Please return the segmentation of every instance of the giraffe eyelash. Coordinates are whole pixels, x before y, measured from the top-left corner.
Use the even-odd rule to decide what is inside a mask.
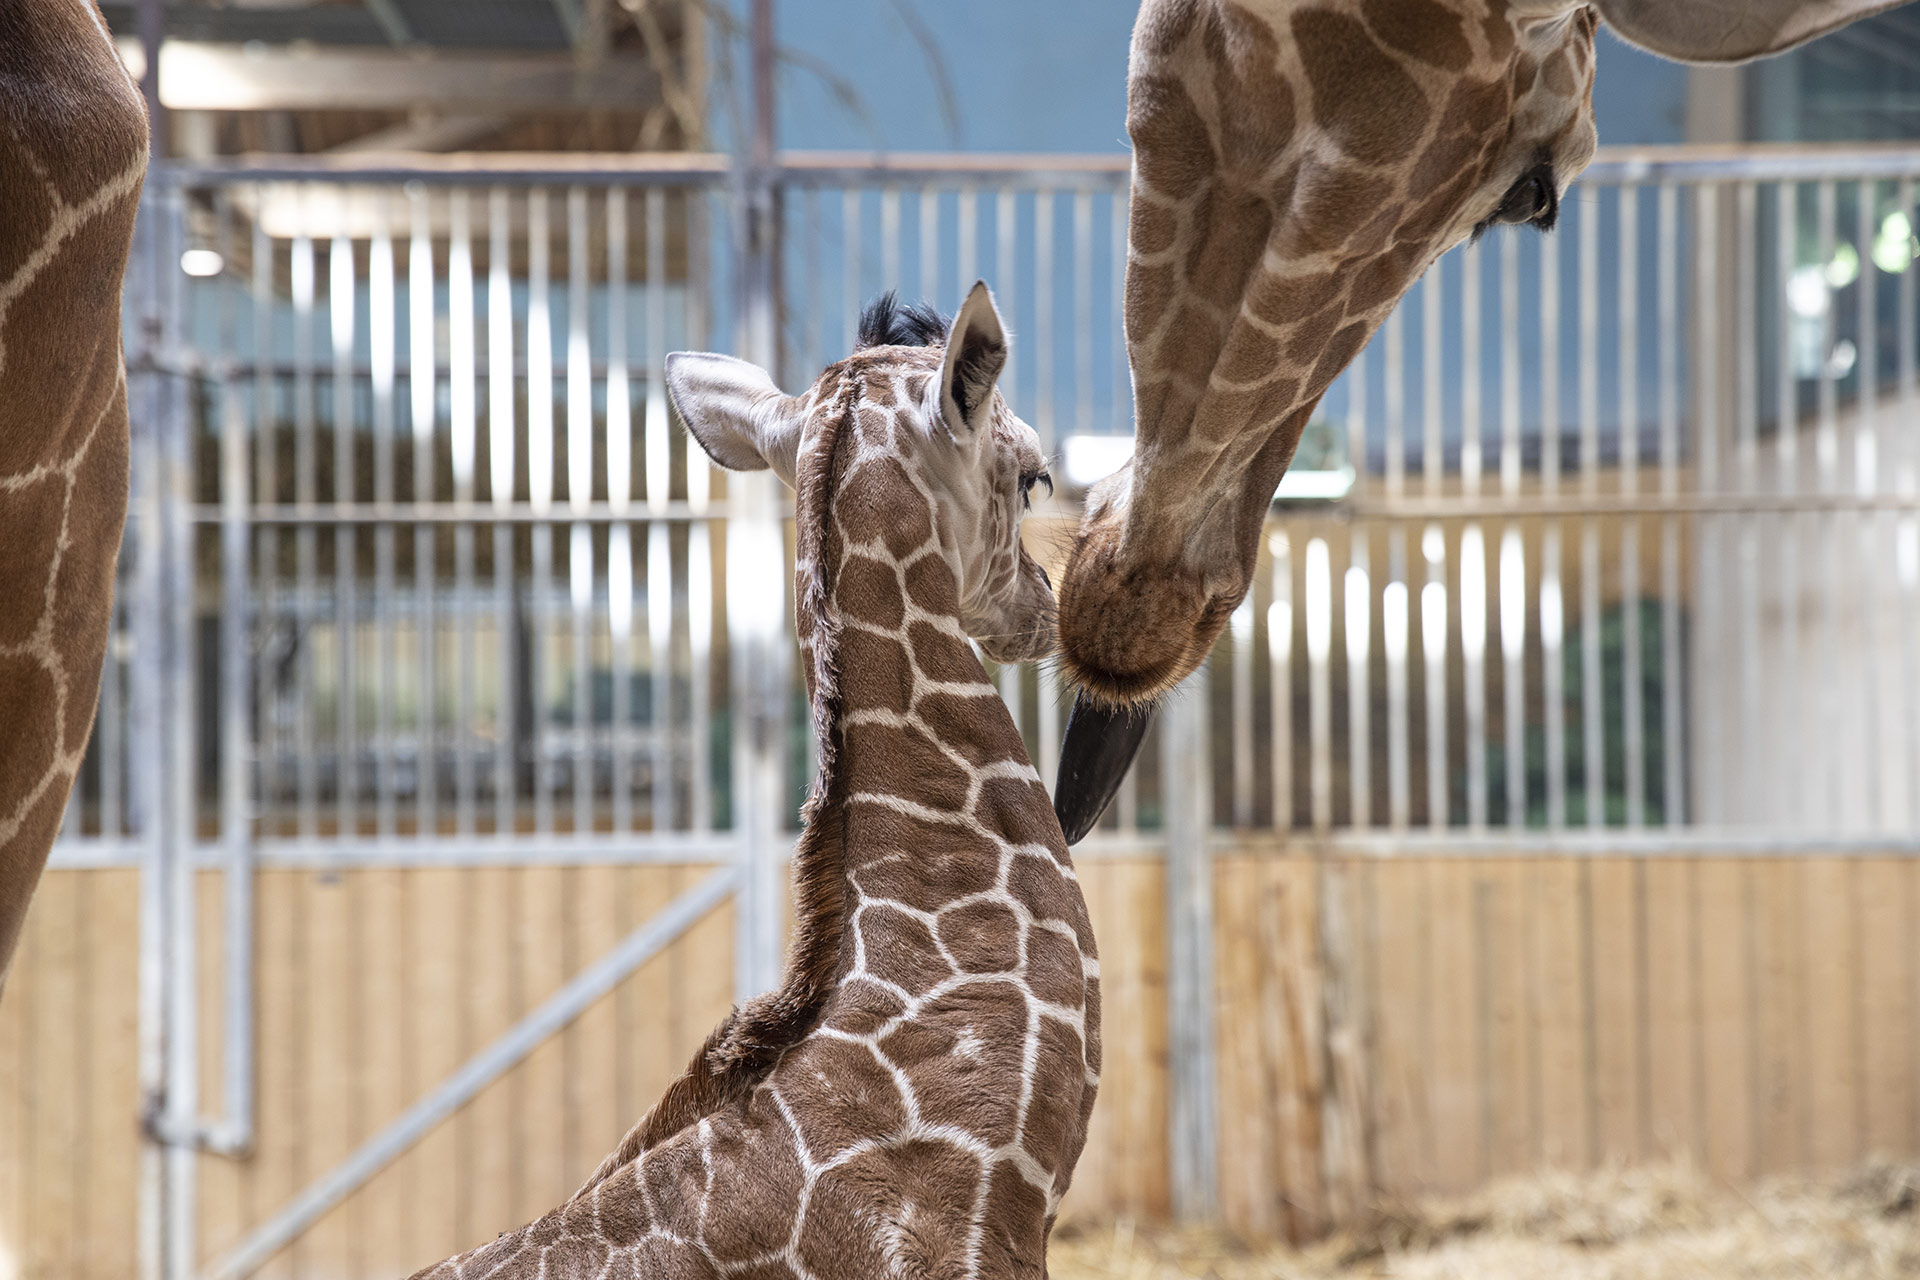
[[[1021,476],[1020,481],[1024,509],[1031,510],[1031,492],[1036,484],[1043,483],[1047,486],[1047,496],[1052,498],[1054,491],[1054,484],[1049,471],[1044,470]]]

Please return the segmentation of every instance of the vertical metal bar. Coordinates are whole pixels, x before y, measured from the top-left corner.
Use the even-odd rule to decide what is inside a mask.
[[[1905,741],[1908,775],[1907,833],[1920,833],[1920,665],[1909,656],[1920,651],[1920,519],[1911,510],[1899,519],[1896,530],[1896,562],[1903,601],[1901,651],[1910,657],[1900,664],[1902,722],[1906,727]],[[1916,270],[1910,259],[1897,277],[1897,409],[1902,423],[1914,423],[1916,407],[1916,320]],[[1895,488],[1911,502],[1920,488],[1920,436],[1909,425],[1901,455],[1895,461]],[[1914,209],[1914,185],[1911,179],[1902,179],[1897,186],[1897,205],[1903,212]]]
[[[1411,822],[1411,784],[1408,699],[1409,607],[1405,528],[1396,525],[1388,532],[1388,580],[1382,591],[1381,607],[1388,706],[1389,823],[1395,832],[1405,832]]]
[[[1481,418],[1482,412],[1482,326],[1481,303],[1482,285],[1481,244],[1476,241],[1468,244],[1462,251],[1462,423],[1461,477],[1463,493],[1470,498],[1479,494],[1482,466]]]
[[[1581,571],[1582,719],[1586,822],[1592,828],[1605,823],[1604,754],[1604,706],[1602,698],[1601,611],[1601,557],[1598,521],[1590,519],[1581,523]],[[1597,496],[1600,471],[1598,205],[1585,206],[1579,212],[1579,293],[1581,493],[1589,497]]]
[[[1443,263],[1435,262],[1421,282],[1422,318],[1423,431],[1422,452],[1423,489],[1428,496],[1436,496],[1441,492],[1445,474],[1443,390],[1444,376],[1442,348],[1443,330]]]
[[[1657,190],[1657,257],[1656,282],[1660,493],[1672,498],[1679,493],[1678,349],[1680,341],[1677,288],[1679,219],[1677,187],[1664,182]],[[1679,520],[1670,516],[1661,519],[1661,582],[1663,816],[1667,826],[1678,827],[1686,822],[1681,690]]]
[[[1278,530],[1269,536],[1272,582],[1267,624],[1270,711],[1272,728],[1271,783],[1275,829],[1284,835],[1294,826],[1292,726],[1293,694],[1292,660],[1294,619],[1290,538]]]
[[[843,261],[843,310],[844,322],[843,351],[851,353],[856,345],[858,319],[862,304],[861,266],[864,247],[861,236],[861,215],[862,193],[858,187],[850,187],[842,193]]]
[[[1619,469],[1621,494],[1629,498],[1638,494],[1641,391],[1638,367],[1638,348],[1641,340],[1638,301],[1640,187],[1628,185],[1618,189],[1619,237],[1617,339],[1619,354]],[[1625,764],[1625,816],[1628,827],[1639,828],[1645,824],[1645,751],[1640,566],[1640,518],[1629,515],[1623,523],[1620,555],[1622,626],[1623,749]]]
[[[532,755],[535,830],[542,835],[553,832],[553,781],[547,741],[546,697],[548,625],[552,572],[552,528],[543,518],[551,512],[554,493],[553,348],[549,284],[550,248],[548,192],[536,186],[528,192],[529,269],[527,338],[529,498],[535,520],[531,528],[532,578],[527,613],[527,653],[530,721],[526,735]]]
[[[957,195],[957,240],[955,289],[954,298],[964,300],[974,280],[978,278],[979,206],[980,192],[972,186],[962,186]]]
[[[1051,456],[1059,447],[1055,406],[1056,395],[1054,353],[1056,334],[1054,316],[1055,193],[1048,190],[1035,191],[1034,294],[1035,405],[1033,423],[1039,435],[1043,454]]]
[[[924,300],[931,305],[938,305],[937,267],[939,255],[939,191],[931,185],[921,187],[918,197],[920,263],[919,268],[919,288]]]
[[[566,369],[569,510],[577,517],[590,510],[593,488],[593,435],[592,370],[588,319],[590,246],[585,188],[573,186],[567,192],[568,322]],[[591,639],[594,568],[590,525],[578,518],[570,526],[569,562],[572,610],[573,744],[572,776],[573,806],[572,830],[577,836],[593,830]]]
[[[1422,534],[1422,549],[1428,575],[1421,594],[1421,631],[1425,670],[1428,814],[1430,828],[1442,832],[1451,822],[1449,792],[1448,745],[1446,721],[1448,604],[1446,582],[1446,541],[1440,525],[1428,524]]]
[[[1371,607],[1372,593],[1367,524],[1359,523],[1349,528],[1349,565],[1345,573],[1343,620],[1347,665],[1350,825],[1358,830],[1372,825],[1371,742]]]
[[[1718,213],[1720,188],[1710,183],[1693,188],[1695,313],[1693,319],[1696,359],[1693,381],[1698,406],[1694,442],[1698,491],[1715,494],[1721,491],[1720,454],[1720,310]],[[1710,683],[1701,691],[1698,758],[1702,816],[1711,821],[1724,821],[1729,804],[1725,784],[1725,704]],[[1721,522],[1710,515],[1696,519],[1698,572],[1696,617],[1702,653],[1718,653],[1726,640],[1722,616],[1722,582],[1720,568]]]
[[[387,200],[375,200],[373,233],[369,249],[369,358],[372,398],[373,503],[384,510],[394,502],[395,393],[397,354],[397,323],[395,266]],[[394,723],[397,656],[392,602],[397,598],[394,527],[390,519],[382,518],[374,525],[376,655],[377,677],[375,717],[376,829],[381,838],[390,838],[396,830]]]
[[[671,437],[664,368],[667,350],[666,201],[664,189],[652,186],[645,194],[646,280],[644,297],[646,326],[645,371],[646,387],[645,483],[648,512],[656,521],[665,513],[670,499]],[[696,470],[704,476],[705,458],[695,450],[688,453],[688,476],[691,489]]]
[[[1305,625],[1309,670],[1309,729],[1311,821],[1314,832],[1324,836],[1332,827],[1331,710],[1330,663],[1332,622],[1331,571],[1329,549],[1324,537],[1313,537],[1307,544],[1304,566]]]
[[[1860,687],[1851,702],[1859,717],[1859,732],[1847,734],[1860,753],[1858,771],[1864,787],[1862,820],[1865,827],[1891,828],[1889,797],[1883,796],[1882,763],[1887,753],[1880,732],[1882,642],[1875,576],[1861,570],[1881,560],[1881,530],[1891,528],[1880,512],[1864,507],[1853,516],[1860,553],[1851,581],[1856,585],[1860,611],[1859,633],[1865,643],[1867,658],[1856,666]],[[1872,497],[1879,490],[1879,441],[1875,407],[1878,396],[1878,340],[1875,242],[1876,182],[1862,179],[1857,188],[1856,237],[1859,258],[1858,337],[1855,444],[1855,485],[1861,497]]]
[[[1082,190],[1075,193],[1073,200],[1073,248],[1075,387],[1075,430],[1082,434],[1090,433],[1093,425],[1093,342],[1092,193]]]
[[[1819,732],[1826,749],[1817,751],[1826,808],[1818,817],[1829,831],[1850,823],[1846,729],[1842,646],[1840,638],[1840,583],[1845,570],[1841,549],[1839,512],[1814,514],[1821,556],[1819,656],[1812,669],[1820,679]],[[1819,492],[1833,495],[1840,491],[1840,431],[1838,421],[1838,378],[1834,376],[1833,356],[1836,343],[1836,308],[1830,300],[1822,313],[1821,351],[1824,364],[1817,382],[1816,460]],[[1822,265],[1834,262],[1837,233],[1837,194],[1835,182],[1825,179],[1816,186],[1818,260]]]
[[[1763,753],[1761,639],[1763,633],[1761,600],[1760,527],[1750,514],[1736,518],[1737,572],[1734,581],[1738,614],[1740,701],[1737,717],[1740,745],[1736,789],[1738,811],[1747,822],[1759,819],[1766,801],[1760,776],[1765,764]],[[1735,382],[1735,483],[1742,494],[1756,493],[1758,456],[1757,193],[1754,183],[1741,182],[1735,188],[1736,247]]]
[[[279,500],[280,417],[276,414],[274,363],[274,243],[259,220],[255,218],[252,239],[252,279],[254,415],[258,437],[255,448],[255,500],[264,503]],[[261,710],[255,748],[259,756],[260,791],[263,810],[279,801],[283,785],[279,736],[277,732],[274,668],[278,665],[277,656],[256,663],[254,697]],[[262,527],[255,530],[257,622],[263,643],[272,643],[281,624],[276,568],[281,541],[279,529]],[[258,187],[250,194],[259,199]]]
[[[303,219],[302,229],[291,244],[290,283],[294,313],[294,397],[295,501],[305,516],[295,532],[294,660],[297,670],[295,725],[299,822],[302,835],[311,838],[318,834],[319,772],[316,748],[314,665],[313,649],[316,639],[317,530],[312,520],[317,502],[315,400],[312,335],[316,283],[314,246]],[[303,215],[309,206],[302,200]]]
[[[1550,516],[1543,522],[1539,601],[1542,656],[1546,820],[1550,829],[1562,829],[1566,823],[1567,752],[1564,681],[1564,618],[1562,534],[1561,520]],[[1561,369],[1562,265],[1558,235],[1541,239],[1540,325],[1542,336],[1541,382],[1541,484],[1543,495],[1550,500],[1560,492],[1562,458]]]
[[[1017,198],[1014,190],[1003,187],[996,193],[995,206],[997,297],[999,307],[1008,324],[1018,327],[1017,301],[1019,277],[1017,267]],[[1009,345],[1007,361],[1001,377],[1001,388],[1018,413],[1023,406],[1017,397],[1018,375],[1021,365],[1018,344]],[[1042,448],[1044,453],[1049,447],[1043,438]]]
[[[692,804],[690,827],[697,832],[711,831],[713,824],[712,790],[711,691],[710,667],[714,630],[713,571],[710,524],[704,520],[694,520],[688,533],[687,606],[688,613],[690,702],[689,713],[690,789]]]
[[[356,673],[354,655],[357,638],[354,569],[357,534],[353,524],[342,520],[334,527],[335,597],[333,624],[336,647],[336,790],[338,832],[344,839],[357,835],[356,790],[357,776]],[[333,495],[337,506],[354,502],[354,359],[356,290],[353,242],[336,234],[329,245],[329,311],[333,381],[330,426],[333,437]]]
[[[414,502],[424,507],[433,500],[433,455],[437,394],[435,321],[436,304],[430,216],[425,191],[409,192],[412,224],[409,251],[409,382],[412,416]],[[416,522],[414,530],[414,618],[417,659],[416,684],[416,832],[423,837],[437,830],[436,801],[437,748],[436,744],[433,582],[434,574],[434,530],[428,522]]]
[[[454,502],[466,515],[474,503],[477,444],[477,360],[475,346],[476,311],[469,195],[462,189],[450,194],[449,311],[449,371],[450,447]],[[454,528],[456,584],[453,605],[456,621],[457,663],[455,724],[454,728],[456,831],[463,836],[475,832],[476,788],[474,757],[477,670],[475,592],[475,530],[471,521],[463,519]]]
[[[1775,255],[1778,289],[1775,304],[1780,318],[1778,328],[1775,447],[1775,487],[1784,495],[1799,489],[1799,420],[1794,333],[1801,320],[1796,314],[1792,282],[1797,268],[1799,185],[1784,180],[1775,187],[1777,216]],[[1777,589],[1783,605],[1776,662],[1782,677],[1773,682],[1778,741],[1804,741],[1807,707],[1800,690],[1807,677],[1800,671],[1801,589],[1799,568],[1802,519],[1791,512],[1776,520]],[[1802,762],[1794,751],[1779,751],[1773,776],[1776,814],[1789,823],[1802,821],[1813,812]]]
[[[1510,826],[1518,830],[1526,824],[1527,796],[1525,761],[1525,704],[1524,666],[1526,623],[1526,577],[1524,549],[1519,528],[1509,523],[1501,539],[1497,599],[1500,621],[1500,637],[1504,663],[1503,682],[1503,718],[1505,733],[1507,819]]]
[[[1484,536],[1478,522],[1469,522],[1461,533],[1459,587],[1466,727],[1468,824],[1475,832],[1484,830],[1488,820],[1488,785],[1486,751],[1486,696],[1485,673],[1487,610],[1486,583],[1486,556]]]
[[[880,201],[881,226],[882,288],[897,290],[901,287],[901,192],[897,187],[886,187],[881,190]]]
[[[517,824],[516,716],[515,557],[513,527],[509,520],[515,489],[516,463],[515,432],[516,390],[514,312],[511,279],[512,257],[508,191],[496,186],[489,193],[488,377],[489,383],[488,428],[493,559],[494,627],[498,656],[493,773],[496,835],[514,834]]]
[[[608,614],[611,654],[610,762],[611,826],[616,835],[633,831],[632,793],[633,575],[630,512],[633,468],[632,464],[627,320],[630,301],[627,273],[628,237],[626,188],[614,185],[606,194],[607,239],[607,321],[608,365],[606,389],[607,491],[611,520],[608,537]],[[649,366],[643,370],[649,396],[653,395],[653,369]],[[656,211],[650,203],[643,205],[650,224]],[[664,215],[664,199],[658,212]]]
[[[221,420],[221,544],[220,667],[221,839],[224,854],[222,1087],[224,1116],[216,1137],[222,1149],[235,1153],[250,1149],[254,1134],[254,835],[252,829],[248,629],[249,547],[247,509],[249,493],[247,420],[244,402],[227,366],[218,373]],[[109,653],[103,678],[101,708],[103,758],[102,835],[112,838],[120,835],[117,807],[118,723],[118,661]],[[223,275],[220,283],[221,337],[227,351],[238,352],[234,290]],[[234,261],[231,206],[224,190],[216,196],[217,248],[223,263]]]
[[[1510,229],[1499,236],[1501,368],[1500,417],[1501,425],[1500,472],[1501,494],[1511,497],[1518,494],[1522,469],[1521,430],[1521,365],[1519,331],[1519,240]],[[1550,363],[1554,357],[1553,352],[1545,352],[1543,357]]]
[[[650,726],[653,738],[651,827],[656,832],[670,831],[675,827],[672,801],[676,751],[670,701],[672,684],[672,587],[670,547],[666,523],[656,518],[648,527],[647,612],[651,684],[650,705]]]
[[[1217,1099],[1213,1026],[1212,905],[1214,886],[1208,836],[1211,823],[1211,773],[1207,731],[1208,667],[1203,663],[1171,700],[1162,719],[1164,784],[1167,819],[1168,1032],[1171,1079],[1168,1113],[1171,1178],[1176,1216],[1187,1221],[1209,1221],[1217,1210]]]
[[[1389,315],[1385,324],[1384,435],[1385,490],[1388,498],[1398,498],[1404,494],[1407,442],[1405,418],[1405,336],[1402,310],[1396,307]]]
[[[1232,693],[1230,705],[1230,722],[1232,806],[1231,820],[1236,829],[1245,830],[1252,826],[1254,748],[1252,714],[1254,593],[1251,589],[1230,617]]]

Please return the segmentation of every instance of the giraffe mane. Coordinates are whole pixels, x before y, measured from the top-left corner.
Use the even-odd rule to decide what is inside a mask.
[[[792,940],[781,985],[731,1010],[699,1048],[688,1066],[575,1195],[582,1195],[648,1150],[743,1098],[769,1073],[782,1054],[813,1031],[835,986],[847,924],[844,828],[845,782],[838,767],[842,726],[838,660],[839,620],[829,592],[833,566],[825,562],[835,470],[862,390],[862,378],[843,367],[826,373],[823,390],[838,392],[813,448],[804,451],[796,481],[796,543],[800,555],[796,613],[810,625],[805,649],[813,665],[811,711],[819,767],[802,813],[803,829],[794,854],[795,915]]]

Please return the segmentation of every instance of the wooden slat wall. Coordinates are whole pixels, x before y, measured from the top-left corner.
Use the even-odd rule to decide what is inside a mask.
[[[1368,1177],[1385,1195],[1464,1190],[1492,1174],[1684,1153],[1726,1180],[1920,1151],[1920,863],[1910,859],[1450,860],[1406,858],[1341,866],[1349,1007],[1364,1010],[1360,1063]],[[204,1157],[200,1207],[203,1256],[213,1257],[628,930],[698,879],[700,867],[263,872],[259,886],[260,1147],[245,1163]],[[731,1000],[731,910],[723,907],[380,1176],[267,1268],[267,1276],[396,1276],[526,1219],[568,1194],[678,1069]],[[137,877],[119,870],[48,874],[0,1009],[0,1275],[86,1280],[131,1274],[138,1150],[134,1077]],[[1314,1234],[1333,1211],[1321,1132],[1329,1078],[1321,920],[1328,865],[1309,858],[1236,852],[1217,858],[1216,941],[1222,1211],[1228,1226],[1253,1236]],[[1105,1055],[1102,1097],[1066,1217],[1158,1216],[1168,1210],[1164,898],[1158,861],[1094,859],[1080,869],[1101,944]],[[219,883],[204,881],[203,1098],[219,1097]]]

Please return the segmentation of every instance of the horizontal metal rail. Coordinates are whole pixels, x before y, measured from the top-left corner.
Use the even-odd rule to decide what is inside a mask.
[[[1920,493],[1868,492],[1683,493],[1679,494],[1588,494],[1562,493],[1511,497],[1450,495],[1435,496],[1359,497],[1332,508],[1356,518],[1387,521],[1462,518],[1618,516],[1793,512],[1920,511]]]
[[[667,906],[441,1082],[392,1123],[296,1196],[282,1211],[258,1227],[207,1272],[211,1280],[234,1280],[251,1274],[314,1223],[549,1038],[559,1032],[733,892],[739,875],[735,867],[718,869]]]
[[[621,511],[602,500],[576,508],[562,499],[543,511],[523,502],[504,507],[478,500],[467,503],[262,504],[244,509],[243,518],[254,525],[294,525],[541,524],[677,522],[720,520],[728,515],[724,502],[695,506],[679,499],[655,507],[643,499],[634,499]],[[196,523],[214,525],[231,518],[216,504],[197,504],[191,516]]]

